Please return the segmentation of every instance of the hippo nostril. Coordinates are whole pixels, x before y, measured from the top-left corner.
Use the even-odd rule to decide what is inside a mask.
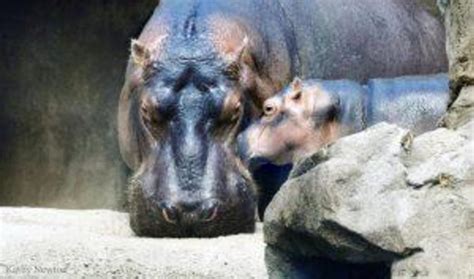
[[[177,208],[173,206],[166,204],[164,204],[161,206],[162,210],[162,214],[165,221],[169,223],[176,224],[178,221],[179,216]]]
[[[219,204],[218,202],[214,200],[209,200],[211,201],[207,201],[200,207],[199,218],[202,222],[208,222],[212,221],[217,217],[218,213]]]

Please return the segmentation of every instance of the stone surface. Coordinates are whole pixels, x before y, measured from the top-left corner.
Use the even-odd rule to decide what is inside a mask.
[[[264,245],[260,226],[256,234],[245,234],[209,239],[156,239],[135,237],[129,227],[127,214],[104,210],[85,210],[81,211],[31,208],[16,208],[0,207],[0,277],[46,278],[69,277],[73,275],[78,278],[84,277],[91,278],[133,278],[137,276],[141,278],[267,278],[264,262]]]
[[[469,121],[474,118],[474,86],[468,86],[462,88],[458,96],[454,102],[449,108],[447,113],[442,120],[441,125],[445,127],[452,128],[456,128],[466,124]]]
[[[385,123],[379,124],[361,133],[343,138],[314,156],[296,165],[290,177],[272,201],[266,211],[264,229],[265,240],[268,244],[281,250],[288,256],[306,259],[320,257],[337,261],[363,264],[381,262],[392,263],[392,277],[410,277],[422,274],[437,278],[466,278],[474,273],[473,259],[474,249],[474,157],[474,120],[456,130],[440,129],[414,137],[409,131]]]
[[[445,19],[445,23],[447,39],[447,51],[449,62],[449,74],[451,82],[452,92],[452,101],[454,101],[460,91],[461,87],[469,84],[474,85],[474,2],[471,0],[451,0],[446,4]]]

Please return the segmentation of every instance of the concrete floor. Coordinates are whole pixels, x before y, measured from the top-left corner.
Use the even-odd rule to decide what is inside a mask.
[[[264,245],[261,226],[259,225],[256,233],[230,236],[211,239],[162,239],[140,238],[134,236],[128,225],[128,214],[106,210],[66,210],[35,208],[0,207],[0,277],[41,277],[54,278],[73,277],[102,278],[107,277],[132,278],[136,277],[155,278],[267,278],[264,260]]]

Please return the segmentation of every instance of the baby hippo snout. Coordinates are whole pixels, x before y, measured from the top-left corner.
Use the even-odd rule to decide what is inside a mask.
[[[160,205],[163,217],[165,221],[172,224],[189,225],[200,223],[204,223],[214,221],[218,215],[219,207],[219,201],[213,199],[209,199],[202,202],[174,202],[176,203],[168,202],[164,202]]]

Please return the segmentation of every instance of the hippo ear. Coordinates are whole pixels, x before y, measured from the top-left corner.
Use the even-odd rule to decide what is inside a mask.
[[[133,60],[135,64],[142,67],[146,65],[150,59],[151,58],[151,54],[149,49],[140,42],[137,40],[132,40],[131,45],[131,55]]]
[[[298,92],[302,91],[302,81],[299,77],[295,77],[291,83],[290,86],[293,92]]]

